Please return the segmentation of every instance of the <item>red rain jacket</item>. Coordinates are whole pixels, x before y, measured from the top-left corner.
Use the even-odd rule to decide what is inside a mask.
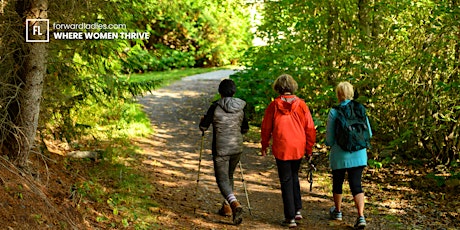
[[[272,152],[275,158],[279,160],[300,160],[305,154],[312,155],[312,148],[316,140],[316,132],[311,114],[305,102],[294,95],[283,95],[278,97],[273,101],[269,105],[265,112],[261,128],[261,143],[263,149],[268,147],[271,138],[273,138],[272,143]]]

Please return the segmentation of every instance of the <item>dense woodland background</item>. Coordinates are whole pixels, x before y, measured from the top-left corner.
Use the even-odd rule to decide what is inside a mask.
[[[293,74],[301,85],[298,95],[306,100],[313,114],[320,134],[324,134],[328,109],[337,103],[334,91],[335,85],[341,81],[350,81],[355,87],[357,92],[356,99],[366,105],[375,135],[372,152],[376,164],[399,162],[422,164],[427,160],[430,165],[445,164],[458,169],[460,120],[460,102],[457,95],[460,91],[459,73],[460,59],[460,5],[458,1],[405,0],[401,1],[383,0],[331,0],[329,1],[285,1],[267,2],[264,6],[264,18],[259,27],[257,34],[267,42],[267,46],[251,47],[244,59],[244,65],[248,67],[247,71],[235,78],[240,89],[238,96],[245,98],[256,116],[255,122],[260,122],[263,112],[271,98],[277,95],[269,88],[275,78],[284,72]],[[320,136],[320,143],[325,136]]]
[[[142,119],[134,98],[163,84],[169,77],[138,80],[141,74],[182,69],[220,67],[231,65],[244,66],[244,70],[232,76],[238,86],[237,96],[248,102],[248,111],[252,126],[259,126],[265,108],[276,94],[271,88],[274,79],[282,73],[292,74],[299,83],[298,96],[305,99],[314,117],[318,132],[317,147],[322,148],[328,110],[337,103],[334,88],[339,81],[350,81],[356,88],[356,99],[367,107],[374,135],[369,162],[370,168],[401,167],[423,167],[431,169],[427,177],[440,188],[447,185],[454,189],[460,188],[459,148],[460,122],[460,2],[456,0],[354,0],[300,1],[183,0],[179,1],[149,0],[70,0],[58,1],[36,0],[3,0],[0,4],[0,141],[2,159],[27,170],[32,156],[41,156],[57,145],[62,151],[83,150],[103,147],[102,154],[112,160],[120,156],[113,146],[130,137],[132,125]],[[52,23],[86,23],[127,24],[120,32],[150,32],[150,38],[146,40],[92,40],[80,41],[51,39],[50,43],[25,43],[25,18],[47,18]],[[252,41],[255,36],[263,40],[265,45],[253,46]],[[81,187],[83,192],[89,192],[90,187]]]
[[[105,1],[49,1],[2,1],[2,12],[0,16],[0,54],[1,90],[0,125],[1,135],[0,144],[4,152],[21,164],[25,164],[28,153],[27,143],[33,142],[33,138],[26,138],[28,132],[34,134],[37,126],[41,139],[53,138],[70,143],[88,134],[88,130],[97,126],[110,124],[112,120],[131,119],[127,117],[121,117],[124,113],[121,102],[154,88],[160,82],[156,81],[130,82],[130,74],[151,71],[161,71],[181,68],[222,66],[236,63],[251,43],[252,35],[249,30],[249,15],[244,4],[239,1],[171,1],[150,0],[128,1],[121,0]],[[117,32],[149,32],[151,37],[147,40],[88,40],[84,41],[66,40],[54,40],[51,35],[51,43],[25,43],[25,19],[34,17],[49,18],[50,23],[71,24],[87,23],[114,24],[125,24],[127,29]],[[34,66],[46,65],[46,71],[39,74],[43,80],[33,83],[34,77],[26,76],[35,68],[26,66],[34,60],[46,60],[46,62]],[[23,114],[27,113],[26,100],[31,100],[33,105],[39,104],[40,118],[33,121],[27,120]],[[43,46],[48,46],[38,53],[32,50]],[[38,109],[30,113],[32,117],[38,115]],[[38,92],[38,94],[28,97],[28,92]],[[96,119],[86,119],[89,115]],[[35,126],[34,130],[25,131]]]

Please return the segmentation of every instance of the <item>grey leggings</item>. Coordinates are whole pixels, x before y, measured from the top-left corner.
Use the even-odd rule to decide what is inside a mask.
[[[234,182],[233,178],[234,172],[237,166],[239,161],[242,153],[228,156],[213,156],[214,170],[217,184],[221,193],[226,200],[229,194],[233,194]]]

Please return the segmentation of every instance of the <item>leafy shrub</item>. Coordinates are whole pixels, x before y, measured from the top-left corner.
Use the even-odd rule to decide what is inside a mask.
[[[155,70],[157,71],[173,69],[184,68],[189,68],[195,66],[195,55],[193,52],[187,51],[189,52],[180,51],[168,48],[162,45],[157,45],[158,48],[159,46],[159,53],[160,58],[158,66],[156,66]]]
[[[136,45],[130,48],[125,48],[129,51],[126,52],[126,57],[121,59],[123,64],[123,72],[128,73],[133,72],[137,73],[141,72],[150,71],[154,69],[154,67],[158,61],[148,50],[144,49],[138,44],[136,44]]]

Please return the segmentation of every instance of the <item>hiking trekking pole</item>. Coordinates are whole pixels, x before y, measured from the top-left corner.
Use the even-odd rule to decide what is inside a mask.
[[[200,172],[201,168],[202,154],[204,146],[204,131],[202,131],[201,140],[200,152],[199,157],[198,173],[197,177],[196,192],[197,195],[199,180],[200,182]]]
[[[313,156],[315,155],[319,155],[319,153],[312,153],[312,156],[310,158],[308,162],[309,164],[309,169],[307,175],[307,180],[310,184],[310,192],[312,192],[313,180],[313,172],[317,170],[313,162]]]
[[[253,216],[252,213],[249,199],[246,185],[244,178],[243,170],[242,165],[240,160],[239,164],[241,175],[243,185],[245,192],[246,197],[248,205],[248,209],[251,216]]]
[[[203,131],[202,130],[201,141],[200,151],[199,158],[199,162],[198,169],[197,182],[196,186],[195,195],[198,196],[198,186],[200,179],[201,162],[202,160],[202,154],[204,146],[204,137],[205,132]],[[196,207],[194,210],[194,214],[196,211]]]

